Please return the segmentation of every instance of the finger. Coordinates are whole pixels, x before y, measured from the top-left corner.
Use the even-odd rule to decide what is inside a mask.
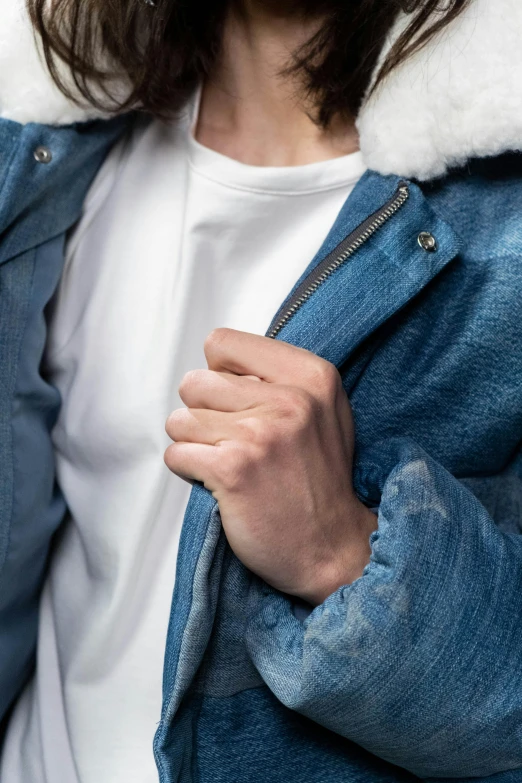
[[[186,442],[216,445],[224,441],[237,440],[241,438],[241,430],[237,422],[237,417],[232,413],[227,413],[206,409],[197,409],[181,408],[172,412],[168,418],[165,427],[167,433],[175,442]]]
[[[235,373],[239,375],[253,374],[265,381],[297,386],[305,389],[312,393],[323,384],[323,379],[331,385],[338,375],[337,371],[332,364],[310,352],[279,340],[231,329],[220,328],[212,331],[206,339],[204,348],[208,366],[210,370]]]
[[[240,376],[227,372],[219,372],[198,369],[191,371],[185,375],[179,387],[180,398],[187,407],[197,409],[205,408],[217,411],[232,412],[246,410],[260,404],[265,399],[267,392],[267,384],[262,384],[257,376]]]
[[[181,478],[190,482],[197,481],[203,483],[206,488],[213,492],[217,487],[216,472],[216,461],[219,457],[219,449],[211,445],[191,443],[174,443],[167,448],[164,455],[164,460],[169,470]]]

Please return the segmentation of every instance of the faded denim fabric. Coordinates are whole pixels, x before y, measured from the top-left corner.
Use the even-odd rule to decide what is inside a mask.
[[[223,534],[216,502],[199,484],[194,487],[185,516],[165,659],[163,709],[154,744],[161,783],[396,783],[420,780],[522,783],[522,455],[522,157],[507,155],[471,163],[429,184],[409,183],[410,195],[404,206],[322,285],[281,331],[278,338],[313,351],[337,365],[354,410],[357,440],[354,480],[357,493],[369,506],[379,506],[379,531],[372,536],[372,559],[363,576],[308,613],[252,575],[233,555]],[[64,502],[55,486],[50,434],[60,400],[39,369],[45,340],[44,309],[57,284],[62,266],[64,233],[79,216],[84,195],[108,148],[124,129],[125,120],[59,129],[0,121],[0,712],[4,712],[28,675],[34,650],[38,599],[50,540],[64,514]],[[395,193],[400,178],[368,172],[354,189],[309,270]],[[420,231],[430,231],[437,240],[437,252],[427,253],[416,241]],[[36,163],[32,150],[43,143],[54,152],[50,165]]]
[[[29,675],[32,666],[36,639],[38,601],[51,537],[64,516],[64,501],[54,485],[54,463],[50,434],[59,406],[59,394],[42,376],[40,367],[46,336],[44,310],[56,287],[62,270],[65,231],[78,219],[86,192],[108,149],[124,127],[124,121],[93,123],[65,128],[20,124],[0,119],[0,719]],[[42,144],[52,152],[52,161],[47,164],[36,162],[33,153]]]
[[[338,590],[302,622],[295,614],[293,602],[248,573],[230,552],[220,528],[217,505],[201,486],[194,487],[185,519],[165,662],[163,717],[154,741],[161,782],[280,781],[306,783],[334,781],[484,780],[499,783],[522,782],[522,467],[520,455],[522,408],[522,158],[508,155],[477,162],[421,188],[410,182],[410,198],[397,214],[317,290],[282,330],[278,338],[313,351],[338,365],[354,410],[357,436],[354,484],[361,499],[379,508],[379,530],[372,538],[372,560],[361,579]],[[369,172],[354,190],[310,269],[393,194],[400,180]],[[416,242],[420,231],[430,231],[438,242],[437,252],[427,253]]]

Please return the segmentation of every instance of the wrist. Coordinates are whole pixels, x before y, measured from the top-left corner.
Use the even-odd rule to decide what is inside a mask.
[[[371,535],[378,527],[376,514],[356,499],[355,507],[349,515],[349,522],[350,536],[337,547],[330,561],[317,567],[316,578],[307,595],[300,596],[314,606],[318,605],[341,586],[350,584],[360,578],[370,561],[371,549],[369,540]]]

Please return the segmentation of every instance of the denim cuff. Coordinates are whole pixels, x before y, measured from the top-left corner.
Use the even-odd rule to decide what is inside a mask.
[[[378,530],[371,535],[372,556],[360,579],[337,590],[303,620],[295,616],[290,600],[268,587],[247,626],[247,645],[253,662],[270,689],[285,704],[379,756],[424,778],[487,776],[522,767],[522,689],[516,686],[522,673],[522,551],[519,536],[502,534],[475,495],[414,443],[404,438],[380,443],[359,458],[354,482],[358,493],[370,505],[378,503]]]

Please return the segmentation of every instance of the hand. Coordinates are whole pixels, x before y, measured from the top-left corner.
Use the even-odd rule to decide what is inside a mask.
[[[376,516],[358,500],[351,484],[354,436],[352,410],[338,372],[332,364],[303,349],[265,337],[229,329],[216,329],[208,336],[204,348],[209,370],[196,370],[185,374],[178,392],[187,407],[173,411],[166,424],[167,434],[175,441],[165,452],[165,464],[179,477],[200,480],[218,502],[223,526],[232,550],[247,567],[278,590],[300,597],[316,606],[341,585],[350,583],[361,575],[370,557],[369,535],[377,527]]]

